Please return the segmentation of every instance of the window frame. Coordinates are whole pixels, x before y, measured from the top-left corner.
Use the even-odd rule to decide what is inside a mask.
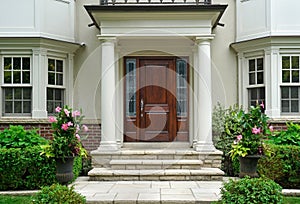
[[[300,54],[291,52],[292,53],[281,53],[279,59],[279,91],[280,95],[279,96],[280,110],[280,114],[283,116],[299,116],[300,114],[300,69]],[[284,87],[289,88],[289,94],[290,96],[290,89],[293,87],[298,87],[298,112],[290,112],[291,108],[292,109],[291,105],[289,108],[289,112],[283,112],[282,107],[283,98],[282,97],[282,88]],[[290,57],[290,65],[289,69],[283,69],[283,57]],[[289,70],[290,72],[290,78],[289,82],[284,82],[283,79],[283,70]],[[298,82],[292,82],[292,71],[294,70],[298,70]],[[294,56],[298,57],[298,69],[293,69],[292,64],[292,57],[296,57]],[[290,106],[291,104],[292,98],[289,96],[289,100],[285,99],[285,100],[289,101]]]
[[[32,116],[33,102],[33,73],[33,60],[32,55],[26,54],[3,54],[1,57],[1,62],[2,60],[1,67],[1,73],[2,77],[1,78],[1,98],[2,96],[1,105],[1,117],[28,117]],[[12,88],[14,91],[17,87],[22,89],[22,96],[21,100],[23,105],[23,88],[30,88],[31,92],[30,101],[30,112],[28,113],[5,113],[5,101],[6,103],[5,96],[5,89],[9,89],[7,88]],[[29,68],[29,72],[30,82],[28,83],[23,83],[23,70],[22,63],[20,66],[20,83],[14,83],[13,81],[13,77],[11,78],[11,82],[9,83],[5,83],[5,76],[4,72],[5,72],[4,66],[5,62],[5,58],[11,58],[13,61],[13,58],[21,58],[21,63],[23,58],[29,58],[29,64],[30,62]],[[11,73],[13,73],[13,69],[11,69]],[[15,100],[13,97],[12,101],[14,102]],[[24,108],[22,104],[22,111],[23,109]]]
[[[247,107],[249,108],[251,105],[252,99],[250,96],[250,90],[259,89],[264,88],[264,96],[265,96],[263,100],[259,99],[255,99],[258,100],[260,100],[264,102],[265,105],[266,103],[266,82],[265,78],[266,74],[265,59],[266,58],[262,55],[256,55],[258,56],[253,56],[245,58],[246,60],[246,81],[246,85],[245,87],[247,92],[246,97],[247,95]],[[257,73],[258,73],[261,72],[263,73],[263,83],[257,83]],[[263,68],[262,71],[261,71],[257,69],[258,59],[262,59],[262,64]],[[250,71],[250,60],[255,60],[255,69],[254,71]],[[250,74],[253,73],[254,73],[255,77],[255,82],[254,84],[250,84]]]
[[[48,89],[51,88],[49,89],[59,90],[63,92],[62,95],[62,107],[66,102],[66,68],[67,70],[66,63],[66,59],[64,58],[51,56],[47,56],[47,63],[46,68],[47,66],[46,77],[46,110],[48,115],[54,115],[55,112],[49,112],[48,107],[48,101],[49,103],[48,96]],[[54,70],[55,76],[55,84],[49,84],[49,60],[55,60],[55,72]],[[58,61],[62,61],[62,72],[58,72],[63,74],[62,78],[63,77],[62,81],[62,85],[57,85],[56,82],[57,81],[56,74],[56,62]],[[53,100],[50,101],[55,103],[55,99]]]

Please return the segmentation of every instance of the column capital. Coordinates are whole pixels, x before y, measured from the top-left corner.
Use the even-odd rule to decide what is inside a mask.
[[[43,55],[47,55],[47,49],[43,48],[33,48],[32,51],[34,55],[40,54]]]
[[[209,34],[211,35],[196,36],[195,41],[195,43],[200,44],[205,42],[209,42],[214,39],[215,35],[213,34]]]
[[[117,37],[115,36],[103,36],[99,35],[97,36],[101,43],[106,43],[104,42],[111,43],[116,43],[117,41]]]

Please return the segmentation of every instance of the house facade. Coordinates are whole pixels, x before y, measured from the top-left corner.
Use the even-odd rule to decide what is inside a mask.
[[[0,127],[4,128],[11,124],[20,124],[30,127],[38,127],[41,134],[46,137],[51,136],[50,125],[47,118],[54,113],[55,106],[69,105],[75,108],[81,108],[85,116],[85,122],[89,127],[89,137],[82,141],[86,147],[96,155],[101,153],[118,152],[128,144],[143,144],[142,148],[153,146],[164,148],[174,145],[180,144],[196,152],[205,152],[209,155],[216,152],[212,142],[212,109],[218,102],[227,107],[234,104],[242,105],[246,108],[258,102],[265,103],[265,112],[275,124],[283,124],[288,120],[297,120],[300,112],[299,72],[300,48],[300,25],[297,20],[300,1],[290,0],[288,4],[281,0],[148,0],[109,0],[105,1],[87,0],[29,0],[23,1],[5,0],[1,3],[0,22],[0,64],[1,106]]]

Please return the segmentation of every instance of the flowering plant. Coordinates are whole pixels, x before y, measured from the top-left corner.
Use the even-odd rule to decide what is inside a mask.
[[[264,108],[264,104],[262,103],[255,106],[251,106],[249,111],[247,113],[242,110],[243,109],[239,110],[238,118],[237,122],[239,132],[236,137],[232,145],[232,149],[229,153],[232,159],[239,156],[244,157],[248,155],[264,155],[263,146],[263,139],[269,134],[273,131],[273,127],[268,125],[268,116],[263,112]]]
[[[49,116],[49,122],[51,123],[53,131],[54,131],[52,139],[48,145],[42,145],[43,152],[48,157],[62,158],[63,159],[67,157],[82,156],[86,156],[87,152],[83,146],[81,142],[81,137],[80,135],[82,131],[87,132],[88,130],[87,126],[81,124],[82,120],[83,120],[84,116],[82,116],[80,111],[76,110],[74,111],[66,105],[63,107],[56,107],[55,112],[56,112],[55,116]]]

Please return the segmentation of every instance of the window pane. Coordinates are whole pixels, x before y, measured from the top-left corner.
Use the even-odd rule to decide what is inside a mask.
[[[290,88],[291,92],[291,98],[298,98],[298,87],[292,87]]]
[[[55,85],[55,74],[53,73],[48,73],[48,84]]]
[[[56,60],[56,71],[59,72],[63,72],[63,61],[61,60]]]
[[[252,89],[248,90],[250,91],[250,100],[256,100],[257,98],[257,89]]]
[[[11,101],[6,101],[5,104],[5,108],[4,112],[7,113],[13,113],[13,107],[12,109],[13,105],[13,102]]]
[[[299,71],[297,70],[293,70],[292,73],[292,82],[299,82]]]
[[[54,113],[55,111],[54,103],[51,101],[47,101],[47,109],[48,113]]]
[[[4,70],[11,70],[12,66],[12,59],[10,58],[4,58]]]
[[[16,70],[20,70],[21,68],[21,58],[13,58],[13,69]]]
[[[49,88],[47,88],[47,100],[54,100],[53,95],[53,89]]]
[[[11,71],[4,71],[4,83],[11,83],[12,82]]]
[[[31,111],[31,101],[27,101],[23,102],[23,113],[30,113]]]
[[[55,92],[55,100],[62,100],[62,90],[58,89],[56,89]]]
[[[22,89],[20,88],[14,88],[14,99],[22,99]]]
[[[286,99],[290,98],[289,97],[289,87],[282,87],[281,90],[281,98]]]
[[[257,75],[257,84],[263,84],[264,82],[264,76],[263,72],[258,72]]]
[[[290,69],[290,57],[288,56],[283,56],[282,59],[282,69]]]
[[[55,69],[55,60],[51,59],[48,59],[48,71],[53,71],[54,73]]]
[[[259,99],[265,100],[265,88],[259,88]]]
[[[250,73],[249,76],[249,84],[251,85],[255,84],[255,73]]]
[[[63,75],[61,74],[56,74],[56,85],[63,85]]]
[[[31,88],[23,88],[23,99],[31,99]]]
[[[297,100],[292,100],[291,103],[291,112],[299,112],[299,101]]]
[[[299,56],[292,56],[292,68],[297,69],[299,69]]]
[[[263,58],[258,58],[257,61],[257,70],[263,70]]]
[[[13,98],[13,89],[11,88],[5,88],[4,91],[5,96],[5,100],[12,100]]]
[[[282,82],[290,82],[290,71],[282,71]]]
[[[25,70],[30,70],[30,58],[25,57],[23,58],[22,59],[22,69]]]
[[[30,83],[30,72],[29,71],[25,71],[21,74],[23,74],[22,77],[22,83]]]
[[[13,74],[13,83],[21,83],[21,72],[19,71],[14,71]]]
[[[282,107],[281,108],[282,112],[289,112],[289,101],[287,100],[282,100],[282,104],[281,105]]]
[[[14,113],[22,113],[22,102],[20,101],[15,101],[14,104]]]
[[[250,61],[249,59],[249,72],[255,71],[255,59],[251,59]]]

